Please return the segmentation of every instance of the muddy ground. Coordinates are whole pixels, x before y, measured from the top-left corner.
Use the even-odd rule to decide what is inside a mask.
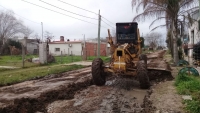
[[[138,81],[132,78],[127,78],[119,76],[113,75],[108,75],[106,85],[100,87],[93,85],[91,78],[91,67],[86,67],[86,68],[68,72],[57,75],[51,75],[41,79],[28,81],[21,83],[13,85],[8,86],[0,87],[0,113],[152,113],[156,112],[158,113],[162,113],[162,109],[157,105],[159,101],[155,101],[160,92],[156,90],[156,87],[163,83],[167,84],[173,79],[168,71],[155,71],[149,70],[148,74],[154,78],[151,81],[151,88],[146,90],[140,89]],[[155,57],[156,54],[162,59],[163,52],[159,53],[155,53],[152,56],[156,59],[149,61],[150,62],[160,62]],[[171,107],[167,107],[163,112],[176,113],[180,112],[180,110],[172,109],[168,109]],[[157,89],[165,89],[163,87]],[[161,100],[162,101],[166,100]]]

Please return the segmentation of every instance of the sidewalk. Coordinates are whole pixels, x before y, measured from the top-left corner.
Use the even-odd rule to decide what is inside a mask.
[[[13,69],[20,68],[20,67],[8,66],[0,66],[0,68]]]
[[[92,62],[90,61],[79,61],[81,62],[76,62],[65,64],[63,65],[72,65],[76,64],[77,65],[90,66],[92,65]]]

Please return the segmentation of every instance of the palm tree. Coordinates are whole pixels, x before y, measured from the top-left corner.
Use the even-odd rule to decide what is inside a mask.
[[[152,18],[154,19],[150,25],[149,28],[150,28],[158,21],[164,19],[166,21],[164,25],[160,25],[153,28],[151,29],[154,30],[160,27],[166,27],[169,32],[171,32],[172,37],[171,37],[173,40],[173,55],[174,63],[177,64],[178,60],[178,56],[177,39],[179,34],[178,30],[179,32],[180,27],[183,27],[183,21],[188,18],[186,14],[189,14],[194,11],[199,9],[198,4],[198,0],[132,0],[132,7],[135,7],[136,5],[136,10],[138,14],[139,9],[143,8],[143,12],[139,14],[134,17],[133,21],[139,21],[147,19]]]

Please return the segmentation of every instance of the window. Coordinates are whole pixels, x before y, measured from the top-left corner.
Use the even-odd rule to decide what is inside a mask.
[[[59,52],[60,50],[60,48],[55,48],[55,52]]]

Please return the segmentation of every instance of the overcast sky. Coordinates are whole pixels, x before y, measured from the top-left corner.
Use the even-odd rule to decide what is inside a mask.
[[[98,35],[98,26],[94,24],[97,24],[98,15],[79,9],[63,3],[57,0],[43,0],[44,2],[41,2],[40,0],[25,0],[27,1],[36,4],[67,15],[86,21],[93,23],[93,24],[88,23],[69,17],[32,5],[21,0],[0,0],[0,10],[6,10],[5,8],[9,9],[14,11],[16,18],[23,20],[24,24],[33,30],[35,32],[32,34],[38,33],[41,37],[42,31],[41,22],[43,22],[43,31],[47,31],[53,33],[54,37],[54,40],[59,40],[59,36],[64,36],[66,41],[66,39],[75,40],[73,39],[80,40],[84,39],[82,34],[85,34],[85,38],[96,38]],[[89,10],[93,12],[98,13],[99,9],[101,14],[104,18],[101,24],[103,27],[101,27],[101,37],[107,37],[107,29],[111,29],[111,31],[115,30],[115,23],[120,22],[131,22],[136,13],[132,8],[131,4],[131,0],[61,0],[67,3],[72,4],[85,9]],[[143,35],[150,32],[149,25],[152,20],[147,20],[144,22],[138,22],[139,24],[140,34]],[[69,11],[82,15],[93,18],[95,19],[91,19],[79,16],[59,9],[51,6],[44,3],[45,2]],[[165,39],[166,32],[165,28],[161,28],[155,31],[162,33]],[[160,22],[157,24],[161,24],[165,22]],[[107,24],[103,23],[104,20]],[[107,20],[104,19],[105,17]]]

